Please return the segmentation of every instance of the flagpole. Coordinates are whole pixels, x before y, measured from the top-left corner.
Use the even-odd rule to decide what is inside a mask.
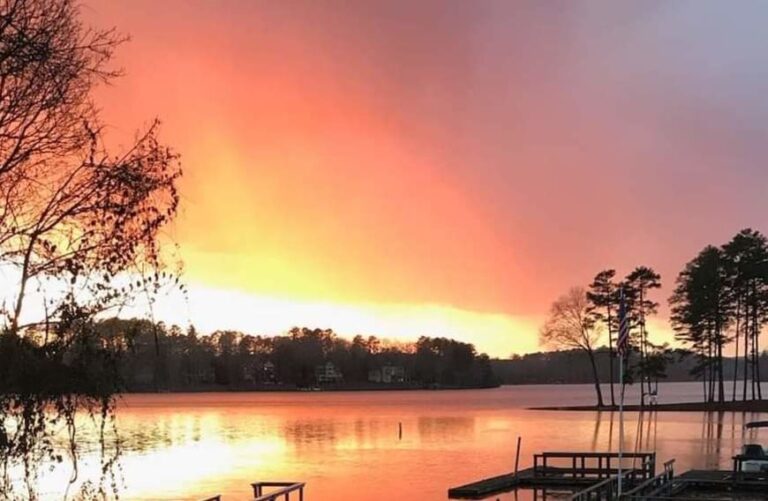
[[[623,454],[624,428],[624,399],[625,395],[624,376],[624,367],[625,357],[628,353],[629,333],[629,327],[626,308],[624,289],[621,287],[620,294],[619,317],[619,335],[617,341],[617,353],[619,357],[619,369],[620,373],[619,378],[620,384],[619,425],[619,450],[618,459],[619,463],[618,468],[618,496],[622,496],[623,472],[622,468]]]
[[[619,364],[620,376],[619,378],[621,387],[621,391],[619,409],[620,413],[619,434],[620,434],[619,441],[618,488],[618,495],[622,496],[622,465],[623,451],[624,429],[623,409],[624,399],[624,383],[623,385],[624,371],[623,367],[624,361],[624,356],[620,355],[620,360]]]

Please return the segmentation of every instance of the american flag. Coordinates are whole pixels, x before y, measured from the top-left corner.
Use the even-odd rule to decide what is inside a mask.
[[[629,351],[629,321],[625,298],[624,291],[622,288],[620,294],[620,300],[618,316],[619,320],[619,328],[617,344],[617,350],[620,355],[623,356]]]

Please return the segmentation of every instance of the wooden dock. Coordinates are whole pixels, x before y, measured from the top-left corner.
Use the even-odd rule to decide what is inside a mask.
[[[534,466],[517,472],[496,476],[449,489],[448,496],[452,499],[475,499],[519,488],[528,489],[557,489],[579,491],[618,474],[618,457],[617,453],[591,452],[546,452],[534,455]],[[628,482],[638,482],[653,478],[655,474],[655,453],[628,453],[623,456],[629,460],[639,461],[640,468],[632,470],[625,470]]]
[[[741,490],[752,490],[752,489],[765,490],[768,494],[768,473],[752,473],[734,472],[730,470],[690,470],[678,476],[677,479],[689,486],[719,488],[737,488]]]
[[[287,501],[295,499],[290,495],[294,493],[298,494],[298,501],[304,501],[304,489],[307,485],[303,482],[269,481],[259,481],[251,484],[253,489],[254,501],[277,501],[280,499]],[[222,501],[221,495],[216,495],[208,498],[201,501]],[[273,489],[270,491],[266,490]]]
[[[768,499],[768,472],[742,472],[740,456],[734,457],[734,470],[691,470],[676,476],[674,470],[674,460],[667,461],[657,475],[655,453],[626,453],[622,471],[624,489],[622,494],[618,495],[618,455],[614,453],[547,452],[534,455],[534,466],[517,472],[496,476],[449,489],[448,496],[452,499],[482,499],[498,493],[519,489],[529,489],[534,491],[534,500],[539,492],[547,499],[547,491],[571,492],[570,501],[607,501],[619,499],[633,501],[710,498],[714,495],[723,495],[719,499]],[[638,466],[634,469],[626,467],[629,462]]]
[[[517,474],[511,473],[485,479],[461,486],[449,489],[448,494],[449,498],[455,499],[460,498],[477,498],[497,493],[511,490],[519,486],[521,478],[533,477],[533,468],[529,468],[518,472]]]
[[[620,496],[617,493],[615,482],[613,478],[603,481],[572,496],[570,501],[624,500],[628,501],[689,500],[704,499],[737,500],[768,500],[768,479],[766,473],[746,473],[727,470],[690,470],[678,476],[674,476],[674,459],[665,463],[663,472],[653,478],[637,484]]]
[[[452,488],[448,491],[449,498],[456,499],[469,499],[478,498],[519,488],[529,489],[540,488],[580,489],[594,484],[596,480],[595,476],[576,477],[568,475],[567,470],[557,473],[558,468],[551,468],[548,476],[537,476],[535,468],[531,467],[520,471],[516,474],[510,473],[488,478],[458,487]]]
[[[733,472],[729,470],[689,470],[679,475],[677,478],[691,484],[727,484],[729,485],[733,483]]]

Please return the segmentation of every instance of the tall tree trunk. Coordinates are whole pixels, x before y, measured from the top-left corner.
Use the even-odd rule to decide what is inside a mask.
[[[756,287],[753,279],[751,284],[752,304],[752,308],[751,330],[750,334],[751,342],[751,394],[752,400],[755,400],[757,395],[756,387],[757,373],[757,365],[756,363],[757,355],[756,351],[757,347],[756,341],[757,323],[757,303],[758,301]]]
[[[755,372],[755,376],[757,391],[757,399],[762,400],[761,378],[760,371],[760,350],[759,345],[760,331],[760,327],[759,312],[756,307],[756,316],[755,321],[753,326],[754,332],[754,338],[755,348],[754,352]]]
[[[645,314],[643,305],[644,295],[643,287],[639,287],[639,301],[640,339],[640,361],[639,365],[640,385],[640,403],[641,407],[644,407],[645,401],[645,374],[646,370],[645,366],[646,362],[645,331]]]
[[[718,399],[721,404],[725,401],[724,385],[723,362],[723,358],[722,345],[718,336],[717,356],[718,374],[718,387],[719,395]]]
[[[594,383],[597,399],[597,403],[598,407],[604,407],[601,385],[600,387],[600,381],[593,351],[591,350],[586,350],[591,364],[592,368]]]
[[[723,364],[723,349],[724,337],[722,332],[721,315],[718,296],[717,301],[718,303],[716,307],[715,314],[714,337],[716,352],[716,361],[718,380],[718,402],[722,404],[725,400]]]
[[[706,366],[703,361],[704,359],[704,350],[702,349],[700,354],[702,366],[701,373],[701,383],[703,393],[702,400],[707,401],[707,373]]]
[[[755,350],[754,327],[754,323],[752,327],[751,340],[750,364],[751,366],[751,382],[750,380],[751,388],[751,399],[754,400],[756,399],[756,366],[755,361],[756,355]]]
[[[739,362],[739,348],[740,328],[741,306],[740,296],[737,293],[737,306],[735,315],[736,319],[735,336],[735,343],[736,345],[735,350],[733,379],[732,392],[732,401],[735,402],[737,397],[737,385]]]
[[[749,366],[748,354],[749,346],[749,316],[748,305],[746,302],[746,296],[745,299],[744,330],[744,357],[743,380],[743,391],[742,400],[745,401],[747,400],[747,386]]]
[[[649,372],[649,349],[648,333],[645,327],[645,320],[644,318],[643,327],[643,335],[645,340],[644,344],[645,348],[645,363],[644,368],[646,383],[646,394],[650,395],[652,389],[652,385],[651,378]]]
[[[756,389],[755,385],[756,381],[756,369],[755,360],[756,356],[755,349],[755,312],[756,306],[754,303],[754,298],[753,296],[752,314],[750,336],[750,349],[751,347],[750,355],[751,377],[750,385],[751,387],[751,399],[754,400],[756,399]]]
[[[709,371],[709,397],[708,402],[715,402],[715,368],[712,360],[714,357],[714,351],[712,348],[712,333],[710,332],[708,337],[707,344],[707,368]]]
[[[759,353],[757,356],[758,380],[758,395],[760,400],[762,400],[763,399],[762,394],[761,384],[760,373],[761,357]],[[758,346],[759,348],[759,343]]]

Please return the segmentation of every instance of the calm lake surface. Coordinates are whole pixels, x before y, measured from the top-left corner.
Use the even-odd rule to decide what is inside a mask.
[[[593,403],[593,388],[587,385],[561,385],[557,386],[509,386],[488,390],[440,391],[150,394],[124,396],[118,407],[118,425],[124,442],[121,468],[125,486],[120,497],[133,500],[195,500],[222,493],[224,501],[253,499],[249,483],[258,480],[294,480],[307,482],[306,501],[349,499],[384,500],[400,499],[445,500],[450,487],[513,470],[516,438],[522,436],[521,468],[530,466],[533,453],[548,450],[614,450],[618,448],[618,413],[539,411],[525,410],[529,406],[583,404]],[[744,431],[743,423],[768,417],[757,413],[626,413],[625,450],[657,450],[659,462],[675,457],[677,470],[693,467],[730,467],[730,458],[745,441],[768,443],[768,432]],[[659,386],[660,402],[699,400],[702,389],[699,383],[667,383]],[[492,497],[513,500],[512,494]],[[86,473],[97,464],[83,466]],[[402,438],[397,432],[402,422]],[[629,394],[628,403],[637,400]]]

